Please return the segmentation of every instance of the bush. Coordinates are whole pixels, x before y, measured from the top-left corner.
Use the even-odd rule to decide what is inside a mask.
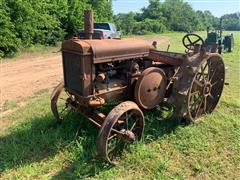
[[[7,12],[8,9],[6,8],[0,8],[0,28],[1,26],[0,35],[0,57],[4,57],[6,55],[11,55],[19,49],[21,42],[21,41],[19,38],[18,39],[14,33],[14,27],[13,23],[10,22],[10,19]]]
[[[135,22],[133,25],[132,34],[141,35],[147,34],[150,33],[161,33],[165,31],[166,29],[166,27],[160,22],[156,20],[149,19],[145,19],[144,21],[139,22]]]

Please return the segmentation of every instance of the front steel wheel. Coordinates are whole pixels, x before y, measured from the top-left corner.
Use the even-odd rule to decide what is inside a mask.
[[[58,123],[62,123],[63,119],[67,117],[68,114],[72,112],[72,110],[68,105],[71,100],[72,102],[74,97],[67,92],[64,88],[64,83],[63,81],[59,83],[54,89],[51,96],[51,109],[54,116]]]
[[[97,140],[97,150],[98,154],[110,163],[115,165],[119,163],[118,162],[123,150],[126,145],[132,143],[141,139],[144,129],[144,117],[142,112],[139,108],[135,102],[127,101],[120,104],[113,109],[111,111],[108,115],[103,123],[98,135]]]

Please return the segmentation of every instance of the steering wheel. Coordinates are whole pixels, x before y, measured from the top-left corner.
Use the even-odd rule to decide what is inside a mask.
[[[203,45],[204,43],[203,39],[198,35],[196,34],[190,33],[188,34],[187,34],[183,37],[182,42],[185,48],[191,51],[195,50],[194,49],[194,46],[197,44]]]

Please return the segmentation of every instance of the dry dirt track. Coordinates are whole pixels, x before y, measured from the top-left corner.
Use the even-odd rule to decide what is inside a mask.
[[[19,100],[21,97],[32,96],[34,92],[36,92],[42,89],[53,88],[62,78],[62,68],[61,53],[55,53],[45,57],[39,57],[28,59],[23,59],[1,63],[0,70],[1,75],[1,79],[0,98],[1,96],[0,106],[3,106],[6,100],[15,101]]]

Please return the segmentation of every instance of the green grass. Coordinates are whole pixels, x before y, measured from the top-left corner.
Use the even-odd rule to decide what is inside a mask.
[[[28,59],[35,58],[41,56],[47,56],[52,53],[58,53],[60,50],[61,43],[60,42],[53,46],[46,46],[39,44],[34,45],[30,47],[23,49],[22,49],[18,52],[9,57],[2,58],[2,60],[0,57],[0,61],[4,62],[13,61],[21,59]]]
[[[18,107],[18,106],[17,102],[10,100],[9,100],[5,101],[5,103],[3,105],[3,107],[1,111],[0,112],[3,111],[4,111]]]
[[[198,123],[193,125],[185,126],[175,121],[157,121],[157,115],[153,112],[145,112],[145,119],[146,123],[144,137],[141,142],[133,145],[126,149],[125,154],[120,164],[114,167],[100,160],[96,155],[96,147],[95,143],[98,129],[84,118],[77,114],[73,115],[59,127],[55,127],[55,121],[50,111],[50,102],[49,97],[51,91],[44,90],[39,92],[33,98],[29,99],[28,105],[2,119],[13,123],[12,127],[5,132],[0,134],[0,171],[2,179],[112,179],[240,179],[240,96],[239,91],[240,85],[239,66],[240,56],[239,52],[240,48],[240,32],[234,32],[235,42],[235,48],[233,53],[224,53],[223,57],[228,68],[226,80],[229,84],[225,88],[220,103],[214,113],[205,117]],[[159,35],[159,40],[162,37],[169,38],[171,45],[170,50],[181,52],[185,49],[181,46],[181,39],[184,33],[168,33]],[[159,48],[163,47],[167,45],[159,45]]]

